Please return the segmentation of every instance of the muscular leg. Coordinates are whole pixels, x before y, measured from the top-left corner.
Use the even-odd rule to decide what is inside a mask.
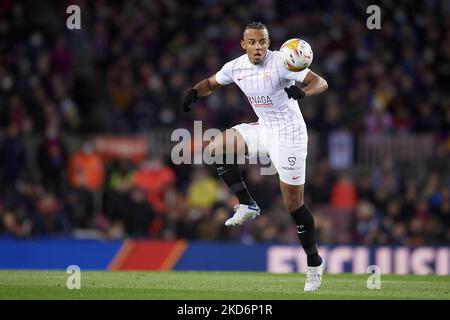
[[[207,151],[214,159],[223,161],[216,161],[215,164],[218,174],[229,187],[239,200],[239,204],[245,204],[249,205],[254,202],[248,191],[244,182],[237,162],[237,158],[248,153],[248,150],[245,142],[240,133],[235,129],[231,128],[226,130],[214,138],[214,139],[207,147]]]
[[[298,236],[304,250],[307,255],[307,262],[308,266],[319,266],[322,262],[322,258],[318,255],[317,246],[315,235],[315,230],[314,219],[309,209],[304,204],[304,185],[290,185],[280,181],[280,187],[283,198],[284,204],[294,220],[297,227]]]
[[[284,204],[288,211],[292,212],[301,207],[304,203],[303,204],[304,198],[304,185],[291,185],[287,184],[280,180],[280,187],[283,199]]]

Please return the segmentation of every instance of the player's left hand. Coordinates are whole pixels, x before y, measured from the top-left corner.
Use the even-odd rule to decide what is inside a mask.
[[[289,98],[291,98],[297,100],[301,99],[305,97],[305,92],[295,85],[293,85],[288,88],[284,88]]]
[[[185,112],[189,112],[191,110],[190,105],[191,104],[197,101],[198,97],[198,91],[195,89],[190,89],[186,94],[183,100],[182,107]]]

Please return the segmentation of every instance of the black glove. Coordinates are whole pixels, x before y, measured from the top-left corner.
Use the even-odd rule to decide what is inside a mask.
[[[191,104],[197,101],[198,97],[198,91],[195,89],[190,89],[186,94],[183,100],[182,106],[184,111],[187,112],[188,112],[192,109],[188,106]]]
[[[284,88],[289,98],[293,98],[293,99],[297,100],[301,99],[305,97],[305,92],[295,85],[293,85],[288,88]]]

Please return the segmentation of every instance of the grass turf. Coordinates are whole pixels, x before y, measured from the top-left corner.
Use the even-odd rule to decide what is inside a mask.
[[[69,275],[63,271],[32,271],[2,270],[0,274],[0,299],[154,299],[225,300],[229,299],[238,300],[272,300],[281,299],[286,300],[297,299],[301,300],[312,299],[439,299],[450,300],[450,276],[381,275],[381,290],[369,290],[366,286],[366,281],[369,275],[338,274],[325,274],[321,289],[312,293],[302,292],[305,278],[304,274],[278,274],[251,272],[129,272],[103,271],[81,271],[81,290],[69,290],[66,286],[66,282]]]

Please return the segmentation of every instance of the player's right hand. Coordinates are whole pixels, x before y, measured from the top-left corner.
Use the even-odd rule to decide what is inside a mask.
[[[186,94],[183,100],[182,107],[185,112],[189,112],[191,109],[189,105],[197,101],[198,97],[198,91],[195,89],[190,89]]]

